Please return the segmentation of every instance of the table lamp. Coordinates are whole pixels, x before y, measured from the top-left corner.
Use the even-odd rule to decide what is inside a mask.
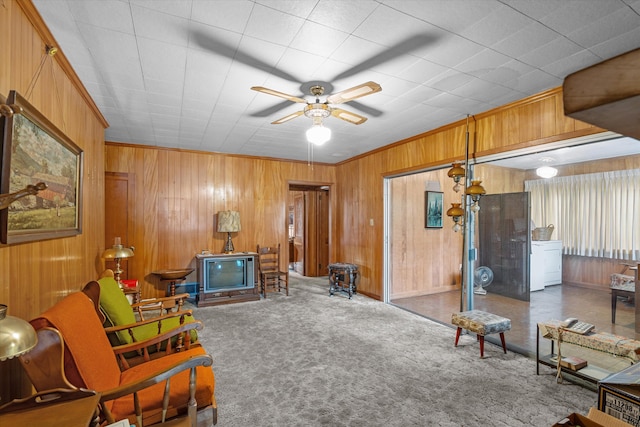
[[[114,278],[120,287],[122,287],[122,284],[120,280],[120,275],[123,271],[120,267],[120,260],[123,259],[129,258],[134,256],[134,247],[127,248],[122,245],[120,237],[115,237],[114,245],[110,248],[105,250],[101,256],[105,259],[113,259],[116,264],[116,268],[114,271]]]
[[[241,227],[240,218],[239,212],[230,210],[228,211],[222,211],[218,212],[218,223],[217,232],[227,232],[227,241],[224,248],[224,253],[228,254],[233,253],[234,247],[231,238],[231,233],[241,231]]]
[[[0,303],[0,362],[23,354],[31,350],[37,343],[37,336],[35,331],[31,324],[24,320],[13,316],[6,316],[8,306]]]

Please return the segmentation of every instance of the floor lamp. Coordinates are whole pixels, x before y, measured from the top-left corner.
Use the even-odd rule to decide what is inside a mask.
[[[464,193],[461,198],[461,203],[451,203],[452,207],[447,210],[447,215],[451,217],[454,222],[453,231],[458,232],[461,228],[463,232],[462,267],[462,288],[460,306],[460,311],[473,310],[473,293],[474,283],[473,270],[476,257],[476,252],[474,242],[475,227],[474,214],[479,211],[479,200],[486,192],[481,184],[481,180],[473,179],[473,165],[469,163],[469,115],[467,115],[465,138],[465,157],[464,168],[462,162],[454,162],[447,175],[455,181],[454,191],[458,192],[460,188],[460,182],[464,177]]]

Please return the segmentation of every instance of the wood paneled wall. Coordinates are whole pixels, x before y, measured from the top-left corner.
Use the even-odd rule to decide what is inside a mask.
[[[339,261],[356,263],[362,266],[358,291],[381,300],[383,291],[383,181],[385,177],[416,170],[446,166],[454,160],[464,159],[465,145],[466,119],[343,162],[337,166],[338,183],[335,194],[341,202],[337,207],[337,254]],[[561,88],[557,88],[517,102],[472,117],[469,124],[470,134],[470,154],[479,157],[601,132],[598,128],[563,116]],[[410,265],[415,261],[411,258],[403,260]],[[437,258],[436,253],[420,254]],[[374,219],[374,226],[369,226],[369,217]],[[434,252],[442,250],[434,247]]]
[[[104,249],[104,163],[103,150],[105,122],[75,75],[69,73],[70,68],[62,52],[46,59],[38,77],[34,78],[45,55],[45,45],[55,46],[55,42],[30,2],[14,0],[0,1],[0,39],[2,43],[0,66],[0,94],[6,97],[10,90],[16,90],[84,151],[83,190],[83,213],[82,234],[77,236],[10,246],[0,246],[0,302],[9,305],[8,314],[30,320],[69,293],[78,290],[88,281],[96,277],[101,253]],[[19,393],[26,386],[16,359],[0,363],[0,404]],[[34,90],[29,94],[28,89],[31,84]]]
[[[155,270],[195,266],[194,256],[202,250],[221,253],[226,240],[226,234],[215,231],[215,214],[223,210],[235,210],[240,212],[242,231],[232,234],[235,251],[256,251],[256,244],[269,245],[280,243],[282,248],[288,249],[289,183],[314,183],[335,185],[335,166],[315,164],[311,167],[305,162],[292,162],[209,153],[162,149],[111,143],[105,145],[105,169],[109,172],[128,173],[135,181],[135,204],[130,210],[133,216],[133,234],[126,244],[135,246],[135,256],[128,261],[129,277],[141,280],[143,297],[162,295],[165,288],[151,272]],[[287,268],[288,260],[285,255],[280,268]],[[196,271],[186,281],[197,281]],[[107,201],[107,209],[118,209]]]
[[[462,254],[462,233],[456,233],[452,231],[453,221],[448,217],[444,217],[442,229],[424,228],[424,192],[429,181],[444,193],[444,210],[448,209],[452,202],[461,202],[461,194],[453,191],[453,180],[446,175],[450,165],[445,168],[393,178],[390,183],[390,207],[391,225],[390,248],[390,299],[410,297],[460,289],[460,266]],[[517,192],[523,191],[525,171],[482,164],[475,167],[475,177],[483,179],[483,185],[489,194]]]

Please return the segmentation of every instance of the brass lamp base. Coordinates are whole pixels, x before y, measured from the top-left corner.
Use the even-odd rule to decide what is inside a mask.
[[[226,233],[228,234],[227,241],[224,248],[224,253],[226,254],[230,254],[234,252],[234,246],[232,242],[231,236],[231,232]]]

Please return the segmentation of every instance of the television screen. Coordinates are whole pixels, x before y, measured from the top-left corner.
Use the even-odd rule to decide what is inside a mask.
[[[205,292],[215,292],[232,290],[253,288],[253,269],[252,258],[241,258],[229,259],[219,258],[205,259],[203,265],[203,283]]]

